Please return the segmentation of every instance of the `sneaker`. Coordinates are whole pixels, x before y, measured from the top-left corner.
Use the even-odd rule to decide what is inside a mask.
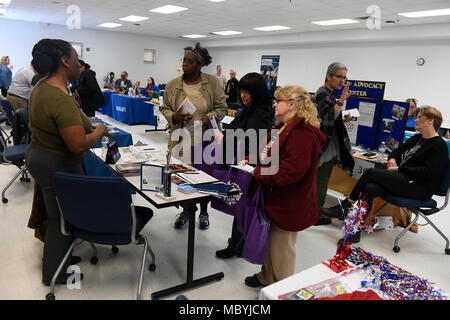
[[[186,223],[189,219],[189,216],[183,211],[178,215],[174,225],[175,229],[181,229]]]
[[[209,228],[209,217],[208,213],[201,213],[199,216],[199,227],[201,230],[205,230]]]
[[[257,274],[253,274],[255,275],[247,277],[245,279],[245,284],[250,287],[256,288],[264,286],[265,285],[261,284],[257,276]]]

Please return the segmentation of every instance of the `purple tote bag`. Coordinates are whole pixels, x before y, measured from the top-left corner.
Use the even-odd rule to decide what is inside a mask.
[[[269,232],[271,219],[267,214],[264,208],[263,190],[262,185],[259,185],[253,199],[253,201],[251,205],[246,206],[245,213],[241,218],[240,224],[238,220],[238,229],[245,235],[245,244],[243,249],[242,256],[245,260],[251,263],[260,265],[264,264],[266,255],[269,236]]]

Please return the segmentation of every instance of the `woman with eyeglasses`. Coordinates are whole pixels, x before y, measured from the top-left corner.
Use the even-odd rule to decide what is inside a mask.
[[[255,182],[263,186],[264,200],[264,208],[271,218],[271,222],[265,262],[259,273],[245,278],[245,285],[252,287],[258,287],[272,284],[290,276],[295,272],[297,233],[314,225],[317,219],[316,184],[316,172],[319,153],[326,140],[325,136],[320,130],[320,124],[317,114],[317,110],[308,93],[305,89],[299,86],[287,86],[275,91],[275,105],[276,126],[279,130],[277,134],[269,135],[264,143],[265,147],[260,157],[261,163],[269,162],[271,163],[257,166],[253,172]],[[278,170],[272,170],[271,164],[275,164],[278,156]]]
[[[345,101],[351,94],[349,91],[350,81],[345,86],[347,79],[347,68],[343,63],[336,62],[329,65],[327,71],[324,85],[318,89],[314,96],[314,101],[317,107],[319,117],[321,120],[320,130],[327,136],[327,141],[320,154],[317,172],[317,191],[318,219],[316,225],[325,225],[331,223],[331,219],[323,212],[323,205],[325,201],[329,181],[332,173],[333,167],[336,163],[341,165],[345,169],[352,170],[354,166],[354,161],[351,152],[351,144],[344,123],[352,120],[352,117],[342,118],[342,107]],[[336,99],[333,95],[333,90],[339,90],[345,85],[340,98]]]
[[[229,163],[225,160],[230,160],[236,157],[236,161],[240,161],[239,156],[247,157],[252,147],[256,150],[258,149],[259,141],[264,139],[272,126],[274,115],[274,111],[270,93],[262,75],[258,73],[248,73],[240,79],[239,84],[240,95],[243,105],[242,110],[229,125],[223,126],[226,130],[225,135],[222,139],[224,153],[229,157],[224,157],[224,163]],[[228,246],[224,249],[216,251],[217,258],[227,259],[236,256],[241,256],[245,241],[242,233],[238,230],[236,218],[233,218],[232,232],[231,236],[228,240]],[[254,146],[250,145],[249,139],[240,139],[236,138],[233,147],[226,144],[226,136],[240,129],[249,134],[253,129],[257,139],[253,140]],[[238,150],[238,141],[241,150]]]

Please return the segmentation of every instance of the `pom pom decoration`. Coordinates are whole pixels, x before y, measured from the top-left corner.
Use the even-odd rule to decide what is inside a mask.
[[[371,226],[364,224],[364,222],[369,212],[369,206],[367,202],[360,197],[349,209],[344,221],[342,227],[344,234],[343,241],[339,243],[337,248],[336,255],[329,261],[330,263],[329,267],[335,272],[339,273],[349,268],[351,266],[345,261],[352,253],[351,245],[348,241],[349,236],[357,233],[361,228],[365,228],[367,232],[371,233],[376,226]],[[344,210],[340,201],[338,200],[342,211],[345,214]]]

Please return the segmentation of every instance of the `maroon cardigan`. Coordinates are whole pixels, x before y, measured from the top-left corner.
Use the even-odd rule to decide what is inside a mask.
[[[315,224],[317,220],[316,179],[318,156],[326,141],[326,137],[318,128],[305,124],[303,118],[297,118],[286,126],[275,143],[279,143],[279,167],[278,172],[272,175],[261,175],[261,165],[254,170],[254,177],[256,182],[263,185],[265,209],[277,226],[284,230],[295,232],[303,230]],[[272,147],[268,152],[268,157],[271,156]],[[267,141],[271,140],[269,135]]]

